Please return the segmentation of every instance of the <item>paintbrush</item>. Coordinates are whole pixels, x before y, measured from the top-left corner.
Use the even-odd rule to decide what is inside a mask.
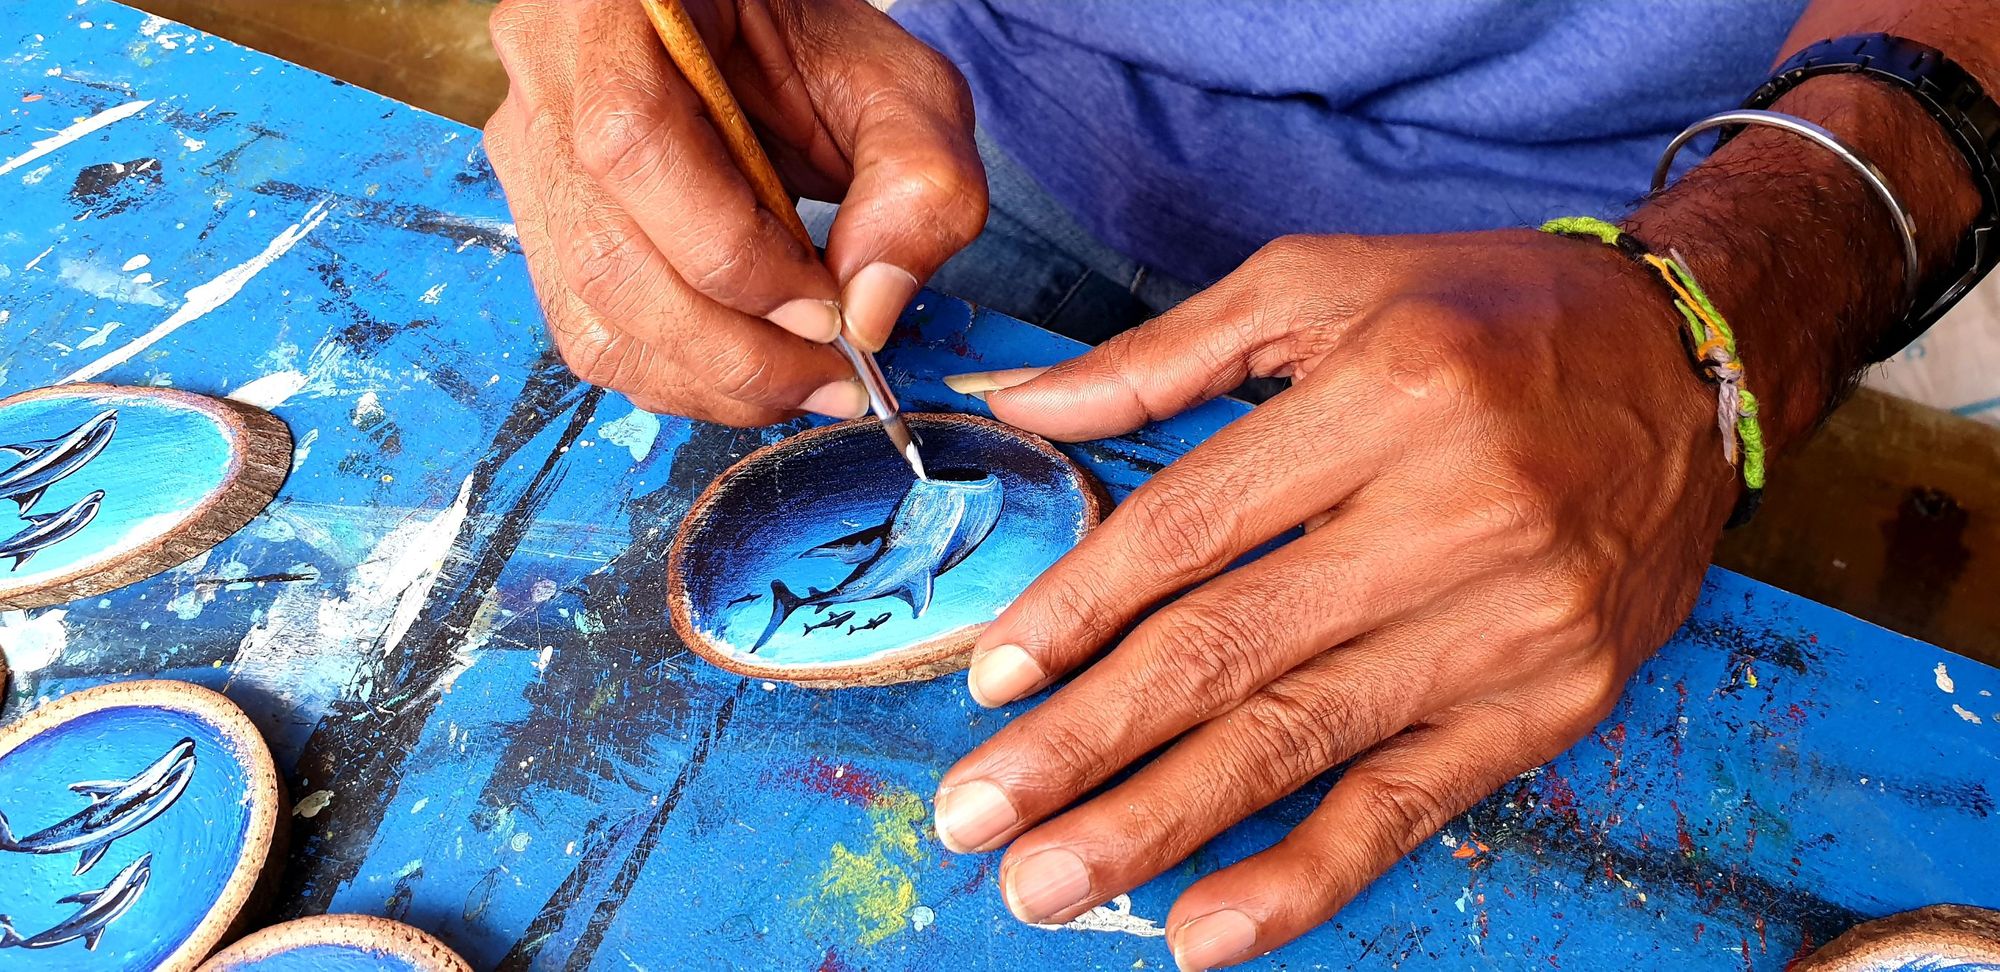
[[[701,99],[708,115],[717,127],[736,166],[748,180],[759,203],[774,214],[809,252],[818,252],[790,196],[680,0],[640,0],[670,58]],[[843,334],[832,342],[848,360],[868,394],[872,413],[878,417],[891,441],[908,462],[919,479],[928,479],[915,439],[900,414],[899,405],[873,355],[854,347]]]

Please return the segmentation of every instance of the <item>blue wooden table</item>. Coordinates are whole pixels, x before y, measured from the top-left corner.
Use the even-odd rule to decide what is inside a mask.
[[[737,457],[792,430],[735,431],[653,416],[571,379],[549,351],[506,207],[473,131],[212,38],[99,0],[12,0],[0,41],[0,394],[85,377],[234,396],[272,408],[297,437],[294,474],[268,512],[203,558],[107,597],[0,617],[0,647],[15,670],[6,717],[92,683],[155,674],[220,687],[255,717],[289,776],[296,832],[275,912],[357,911],[388,915],[435,932],[482,969],[1118,969],[1171,967],[1157,922],[1195,874],[1264,846],[1309,809],[1324,783],[1279,803],[1152,884],[1069,929],[1041,930],[1009,918],[995,889],[994,859],[947,855],[928,827],[927,799],[941,770],[1016,712],[982,712],[957,680],[829,693],[743,680],[699,662],[670,634],[660,593],[667,535],[698,490]],[[1938,901],[2000,906],[2000,673],[1718,570],[1685,629],[1633,681],[1627,699],[1593,736],[1449,825],[1326,927],[1253,968],[1773,969],[1860,919]],[[936,381],[945,372],[1056,361],[1076,347],[1025,325],[929,295],[907,317],[884,365],[915,407],[977,410]],[[1072,450],[1119,495],[1239,412],[1222,402],[1129,437]]]

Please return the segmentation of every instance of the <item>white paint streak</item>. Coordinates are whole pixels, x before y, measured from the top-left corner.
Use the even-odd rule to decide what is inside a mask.
[[[16,674],[34,672],[56,661],[67,646],[67,630],[63,622],[66,609],[53,608],[38,612],[17,611],[0,613],[0,646],[4,646],[6,662]]]
[[[1948,673],[1945,663],[1939,661],[1934,670],[1936,684],[1939,690],[1947,694],[1955,692],[1955,683]]]
[[[102,128],[136,114],[154,102],[149,99],[125,103],[79,121],[55,133],[47,138],[33,142],[29,150],[0,164],[1,176]]]
[[[126,272],[130,272],[144,268],[150,264],[150,258],[147,254],[141,253],[131,258],[122,266],[122,270]]]
[[[91,337],[87,338],[76,345],[78,350],[101,346],[104,344],[109,335],[122,326],[122,322],[111,321],[106,323],[95,329]]]
[[[300,220],[279,233],[258,255],[187,291],[183,305],[171,316],[145,333],[58,382],[62,384],[89,380],[130,359],[158,341],[230,300],[255,276],[282,256],[320,225],[329,214],[332,197],[328,195],[313,205]]]
[[[472,477],[467,476],[451,504],[429,516],[411,515],[381,538],[356,566],[342,595],[328,595],[311,584],[288,584],[272,603],[261,622],[244,635],[233,666],[233,678],[253,684],[293,703],[324,702],[342,695],[354,670],[371,657],[392,654],[416,619],[453,550],[470,508]],[[335,542],[328,531],[304,521],[293,524],[301,539]],[[361,687],[362,701],[367,701],[366,687]]]
[[[269,374],[245,384],[229,394],[226,398],[268,410],[282,404],[305,387],[308,381],[307,375],[299,371],[287,369]]]
[[[447,287],[447,283],[439,283],[429,288],[418,298],[420,302],[436,305]]]
[[[1952,709],[1960,718],[1969,723],[1976,725],[1982,724],[1982,720],[1979,716],[1962,706],[1957,704],[1953,704]]]
[[[1037,924],[1033,926],[1046,930],[1068,930],[1124,933],[1142,938],[1163,937],[1167,931],[1152,920],[1133,915],[1130,896],[1121,893],[1105,904],[1096,907],[1063,925]]]

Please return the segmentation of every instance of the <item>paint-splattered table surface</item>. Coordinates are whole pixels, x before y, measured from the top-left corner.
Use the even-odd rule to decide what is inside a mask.
[[[738,456],[788,430],[735,431],[655,417],[573,381],[549,353],[505,205],[472,131],[187,29],[96,0],[14,0],[0,39],[0,393],[86,378],[232,395],[273,409],[297,436],[294,474],[270,509],[238,535],[182,568],[96,600],[0,616],[0,646],[15,670],[5,717],[103,680],[163,674],[221,688],[251,712],[271,743],[298,807],[278,915],[334,910],[382,913],[433,931],[481,968],[1126,969],[1168,965],[1156,921],[1197,871],[1261,847],[1308,810],[1320,787],[1286,800],[1079,929],[1025,928],[1008,917],[994,887],[993,860],[947,856],[927,828],[926,799],[940,771],[1005,720],[970,703],[959,680],[828,693],[744,680],[701,663],[671,636],[661,595],[667,535],[699,490]],[[1592,738],[1448,826],[1326,928],[1262,963],[1265,968],[1772,968],[1861,918],[1945,900],[2000,907],[2000,674],[1718,570],[1689,625],[1636,678],[1626,701]],[[917,406],[976,409],[935,381],[948,371],[1052,361],[1073,348],[1027,326],[931,296],[909,316],[884,365]],[[1236,413],[1224,402],[1132,437],[1073,450],[1118,495]]]

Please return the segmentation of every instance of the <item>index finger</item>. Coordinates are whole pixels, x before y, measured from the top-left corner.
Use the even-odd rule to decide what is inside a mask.
[[[1217,574],[1241,555],[1340,502],[1374,475],[1386,435],[1384,416],[1354,407],[1364,383],[1330,379],[1288,390],[1229,425],[1138,488],[1095,530],[1033,583],[978,637],[967,689],[981,705],[998,706],[1029,694],[1088,659],[1156,602]],[[1316,436],[1310,449],[1300,449],[1301,429]],[[1328,423],[1325,414],[1343,416]]]
[[[839,334],[838,286],[813,249],[793,236],[785,217],[761,207],[745,176],[737,170],[700,97],[670,62],[640,5],[622,0],[601,0],[581,14],[576,74],[576,149],[579,163],[636,222],[684,281],[697,291],[731,309],[767,319],[808,340],[827,342]]]

